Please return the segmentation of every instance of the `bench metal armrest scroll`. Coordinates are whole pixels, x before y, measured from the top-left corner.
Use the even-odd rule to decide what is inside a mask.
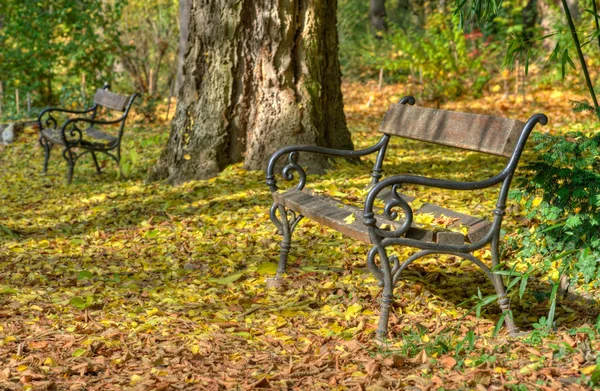
[[[66,121],[61,128],[60,136],[62,141],[66,143],[67,140],[71,144],[76,144],[82,141],[83,135],[83,130],[78,127],[76,123],[83,122],[92,125],[105,125],[116,124],[120,123],[124,121],[127,115],[124,115],[118,119],[105,121],[106,120],[99,120],[80,117],[72,118]],[[67,138],[67,133],[71,137]]]
[[[38,121],[40,132],[43,127],[43,123],[44,124],[48,127],[57,128],[57,120],[52,116],[52,112],[60,112],[72,114],[86,114],[94,111],[97,109],[97,105],[93,105],[93,106],[87,109],[81,110],[72,110],[52,107],[44,109],[38,116]],[[47,115],[48,117],[44,123],[42,122],[43,115]]]
[[[516,168],[521,154],[529,135],[537,123],[544,125],[547,123],[547,117],[542,114],[536,114],[530,118],[526,124],[516,145],[513,153],[504,169],[498,174],[490,178],[481,181],[463,182],[434,178],[412,175],[400,175],[389,177],[376,184],[369,192],[366,199],[363,215],[365,225],[369,226],[377,236],[388,238],[400,238],[407,232],[413,222],[413,212],[409,205],[398,193],[399,188],[404,184],[413,184],[452,190],[476,190],[490,187],[502,183],[494,214],[500,216],[504,215],[505,204],[513,174]],[[391,198],[384,207],[384,214],[388,219],[395,220],[398,214],[392,210],[396,207],[400,207],[404,212],[405,216],[404,224],[395,231],[386,231],[379,229],[376,225],[375,215],[373,209],[374,203],[380,193],[387,187],[391,187]],[[490,239],[486,236],[479,242],[484,243]]]
[[[293,179],[293,172],[297,172],[300,178],[296,188],[301,191],[306,183],[306,174],[303,168],[297,163],[298,153],[303,152],[313,153],[336,157],[346,157],[351,158],[365,156],[379,151],[387,142],[386,136],[383,136],[381,140],[373,146],[362,150],[342,150],[313,146],[291,146],[283,148],[272,155],[269,161],[267,169],[267,183],[272,193],[278,190],[274,174],[275,166],[280,157],[288,154],[288,163],[283,167],[282,172],[284,178],[289,181]]]
[[[280,149],[272,155],[269,161],[267,169],[267,183],[272,193],[278,190],[274,174],[275,166],[278,160],[284,155],[288,154],[288,164],[283,167],[282,172],[284,178],[288,181],[293,180],[293,171],[297,172],[300,178],[296,189],[302,190],[306,183],[306,174],[303,168],[297,162],[298,152],[305,152],[337,157],[343,157],[352,158],[366,156],[380,151],[375,167],[380,169],[387,145],[389,139],[389,135],[384,135],[379,142],[371,147],[361,150],[343,150],[306,145],[302,146],[290,146]],[[399,100],[399,104],[404,104],[415,105],[415,99],[410,95]]]
[[[512,172],[505,171],[495,176],[482,181],[470,182],[461,182],[427,177],[411,175],[400,175],[387,178],[374,186],[369,192],[366,199],[363,215],[365,225],[373,228],[378,236],[390,238],[398,238],[403,236],[411,226],[413,219],[413,213],[412,209],[406,201],[400,196],[399,189],[404,184],[414,184],[439,188],[453,190],[474,190],[481,189],[493,186],[505,181]],[[384,216],[391,220],[395,220],[398,216],[396,212],[392,210],[396,207],[400,207],[403,211],[405,220],[402,226],[396,230],[392,231],[387,231],[377,228],[375,216],[373,209],[374,203],[382,191],[391,186],[391,199],[386,202],[384,209]]]

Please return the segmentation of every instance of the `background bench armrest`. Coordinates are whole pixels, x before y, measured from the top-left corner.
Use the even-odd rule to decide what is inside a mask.
[[[52,107],[44,109],[38,116],[37,120],[39,125],[40,132],[42,128],[42,119],[44,115],[49,115],[45,123],[48,127],[55,128],[57,127],[57,123],[56,119],[52,116],[51,112],[59,112],[73,114],[87,114],[97,109],[97,104],[87,109],[81,110],[72,110],[61,108]]]
[[[118,119],[105,121],[106,120],[99,120],[81,117],[72,118],[67,120],[61,128],[60,133],[61,140],[66,143],[75,144],[79,143],[83,138],[83,130],[78,127],[77,123],[83,122],[90,125],[108,125],[120,123],[126,119],[126,115],[124,115]]]
[[[384,135],[379,142],[371,147],[361,150],[343,150],[305,145],[284,147],[273,154],[269,161],[267,169],[267,183],[272,193],[278,190],[274,174],[275,166],[280,158],[285,155],[288,155],[288,163],[283,167],[282,172],[283,177],[289,181],[293,179],[293,172],[299,173],[299,182],[296,188],[301,191],[304,187],[306,182],[306,174],[303,168],[297,162],[299,152],[313,153],[335,157],[339,157],[354,158],[369,155],[373,153],[378,152],[387,144],[387,136]]]

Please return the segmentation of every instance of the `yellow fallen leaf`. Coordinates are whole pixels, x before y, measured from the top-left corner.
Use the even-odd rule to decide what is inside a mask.
[[[581,368],[581,373],[583,373],[585,375],[589,375],[593,373],[596,368],[596,364],[592,365]]]
[[[346,310],[345,314],[347,318],[353,318],[362,310],[363,306],[357,303],[356,303],[351,305],[350,305]]]
[[[45,359],[44,364],[45,366],[56,367],[57,365],[56,361],[51,357],[49,357]]]
[[[344,217],[344,222],[346,222],[346,224],[350,224],[349,225],[355,222],[356,218],[355,218],[354,214],[350,214],[350,215],[345,218]]]
[[[256,272],[261,275],[275,275],[277,271],[278,266],[276,263],[270,262],[267,262],[260,264],[257,269]]]
[[[411,202],[411,206],[413,210],[417,210],[421,208],[423,206],[424,202],[419,199],[415,199]]]

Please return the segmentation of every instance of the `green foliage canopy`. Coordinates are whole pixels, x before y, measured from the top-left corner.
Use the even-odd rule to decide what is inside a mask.
[[[111,79],[118,41],[114,22],[119,19],[123,1],[117,0],[110,4],[97,0],[89,0],[84,2],[77,0],[3,0],[0,5],[0,74],[5,88],[20,88],[24,92],[28,91],[38,93],[32,97],[40,104],[55,103],[57,95],[64,95],[64,91],[57,91],[57,84],[70,91],[80,89],[82,74],[87,78],[90,88],[95,88],[99,82]]]

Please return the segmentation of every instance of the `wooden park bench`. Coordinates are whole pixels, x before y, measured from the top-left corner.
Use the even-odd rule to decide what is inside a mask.
[[[285,272],[292,234],[300,219],[306,217],[355,239],[363,241],[372,245],[367,257],[367,266],[383,286],[380,316],[377,335],[381,340],[387,336],[387,327],[394,287],[404,269],[417,259],[434,254],[449,254],[471,261],[479,267],[493,283],[508,331],[514,333],[518,331],[513,321],[510,305],[501,275],[494,272],[500,263],[499,245],[501,224],[505,214],[508,191],[527,138],[537,123],[546,125],[547,117],[542,114],[533,115],[526,123],[505,118],[415,107],[413,97],[405,97],[397,104],[391,105],[384,118],[380,130],[384,134],[379,142],[370,148],[354,151],[333,149],[311,146],[290,146],[277,151],[270,159],[267,170],[267,183],[275,200],[270,210],[270,218],[283,236],[277,278],[281,278]],[[494,176],[481,181],[463,182],[412,175],[395,175],[381,180],[383,163],[389,140],[392,135],[505,157],[509,159],[504,169]],[[338,157],[352,158],[378,153],[372,174],[372,186],[361,208],[350,206],[333,199],[314,194],[306,189],[306,173],[298,163],[299,153],[313,153]],[[399,192],[405,183],[454,190],[474,190],[500,185],[498,200],[489,220],[470,216],[432,204],[424,204],[414,212],[408,202],[414,199]],[[445,216],[456,221],[452,225],[467,227],[467,235],[447,229],[434,230],[422,228],[412,220],[414,213],[433,213],[436,217]],[[281,172],[286,180],[292,180],[295,172],[299,177],[299,183],[294,189],[279,193],[274,173],[277,162],[285,154],[289,159]],[[394,256],[388,256],[388,248],[399,245],[417,248],[418,252],[401,262]],[[491,244],[492,266],[488,266],[471,253]],[[377,201],[385,206],[377,209]]]
[[[43,173],[46,174],[51,150],[55,144],[64,146],[62,154],[68,165],[68,183],[71,183],[75,164],[78,159],[87,153],[91,153],[97,173],[102,173],[96,157],[96,152],[104,153],[111,157],[117,164],[120,171],[121,149],[121,142],[125,123],[134,100],[139,94],[128,96],[116,94],[109,91],[110,86],[106,83],[102,89],[98,89],[94,97],[93,106],[88,109],[78,111],[59,108],[47,108],[38,115],[38,124],[40,133],[39,140],[45,152]],[[108,110],[118,111],[119,115],[117,119],[100,120],[96,118],[100,106]],[[57,119],[52,114],[57,112],[72,114],[85,114],[90,116],[69,118],[59,128]],[[107,125],[118,125],[120,129],[112,134],[101,129]]]

